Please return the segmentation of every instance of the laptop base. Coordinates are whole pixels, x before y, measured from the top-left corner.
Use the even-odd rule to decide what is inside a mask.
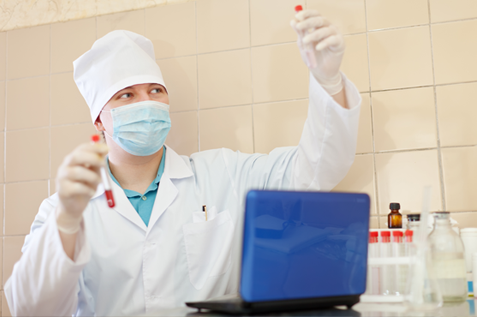
[[[284,311],[307,310],[320,309],[343,305],[348,307],[348,309],[359,302],[360,295],[349,295],[345,296],[324,297],[316,298],[300,299],[258,302],[247,302],[240,298],[220,300],[211,300],[196,302],[186,302],[187,307],[197,308],[201,313],[201,309],[205,309],[217,312],[232,314],[243,314],[260,313]]]

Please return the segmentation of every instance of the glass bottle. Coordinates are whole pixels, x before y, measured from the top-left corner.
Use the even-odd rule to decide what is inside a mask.
[[[402,216],[400,212],[399,211],[400,207],[400,203],[390,203],[390,207],[391,211],[388,215],[388,228],[402,228]]]
[[[443,298],[443,302],[453,302],[466,301],[467,295],[466,264],[464,254],[464,247],[461,239],[457,233],[452,229],[450,221],[450,216],[449,212],[434,212],[435,219],[434,228],[428,238],[430,245],[432,267]]]
[[[407,214],[407,229],[415,231],[419,229],[420,223],[420,214]]]

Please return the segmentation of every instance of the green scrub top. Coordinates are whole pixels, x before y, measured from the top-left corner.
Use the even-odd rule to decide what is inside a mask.
[[[141,218],[144,222],[147,227],[148,225],[157,193],[160,180],[164,171],[166,149],[164,145],[163,154],[156,178],[152,182],[147,189],[144,194],[131,190],[127,189],[123,189],[127,197],[132,205],[138,213]],[[109,159],[107,159],[107,166],[109,174],[115,183],[122,188],[121,186],[111,172],[109,165]]]

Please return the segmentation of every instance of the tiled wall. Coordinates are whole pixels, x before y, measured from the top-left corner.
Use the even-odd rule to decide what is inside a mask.
[[[419,211],[423,185],[433,185],[431,210],[449,210],[463,227],[477,227],[477,200],[474,193],[477,188],[477,103],[477,2],[473,0],[199,0],[12,31],[0,33],[0,148],[4,152],[0,159],[5,169],[0,169],[0,198],[3,202],[3,242],[0,246],[1,261],[4,283],[10,274],[14,263],[21,255],[20,249],[41,201],[55,190],[54,177],[64,156],[94,132],[87,108],[72,79],[72,61],[87,50],[95,40],[113,29],[128,29],[147,36],[155,43],[157,61],[163,71],[170,95],[173,126],[167,143],[182,155],[222,146],[245,152],[269,152],[273,147],[297,144],[306,115],[308,91],[308,72],[301,60],[295,44],[296,36],[289,26],[295,4],[301,4],[319,10],[341,28],[348,46],[342,69],[362,92],[363,102],[356,159],[351,171],[336,189],[368,192],[372,198],[372,226],[383,226],[390,201],[399,201],[406,212]],[[9,313],[3,299],[4,315]]]

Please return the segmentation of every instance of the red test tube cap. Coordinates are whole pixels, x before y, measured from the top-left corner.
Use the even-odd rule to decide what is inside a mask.
[[[100,136],[95,134],[96,135],[92,135],[91,137],[91,141],[95,143],[100,141]]]
[[[406,236],[413,236],[413,231],[411,230],[406,230],[405,233]]]
[[[374,231],[372,232],[370,232],[370,237],[378,237],[378,232]]]
[[[400,231],[393,231],[393,236],[396,237],[402,237],[403,235],[404,234]]]
[[[390,231],[381,231],[380,235],[382,236],[380,237],[390,237]]]
[[[295,7],[295,11],[298,12],[303,10],[303,9],[302,5],[298,5],[296,6]]]

